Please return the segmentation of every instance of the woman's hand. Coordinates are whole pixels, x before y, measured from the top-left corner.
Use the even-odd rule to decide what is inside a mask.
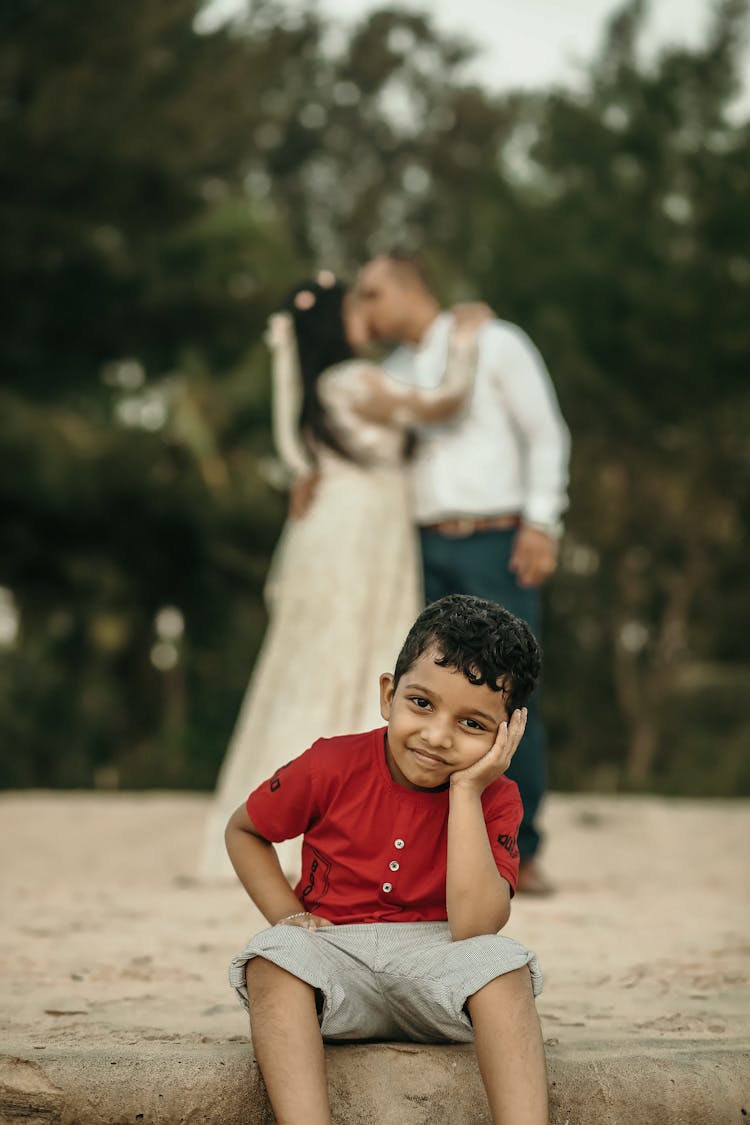
[[[527,718],[527,708],[514,710],[509,722],[502,722],[499,728],[494,743],[487,753],[470,767],[453,773],[450,778],[450,788],[467,787],[481,794],[492,782],[505,773],[512,760],[525,730]]]
[[[292,344],[294,336],[293,320],[291,314],[285,312],[273,314],[269,318],[264,338],[269,349],[274,350],[283,348]]]
[[[495,318],[495,313],[489,306],[481,302],[471,302],[456,305],[452,309],[453,318],[452,339],[460,343],[472,342],[483,325]]]

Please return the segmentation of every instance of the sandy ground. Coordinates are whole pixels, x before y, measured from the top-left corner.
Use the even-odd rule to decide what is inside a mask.
[[[208,797],[182,794],[101,794],[29,792],[0,794],[0,1044],[41,1051],[60,1046],[117,1050],[136,1043],[144,1051],[170,1040],[188,1046],[245,1039],[247,1023],[226,982],[226,963],[263,922],[239,885],[203,885],[195,879],[196,858]],[[613,1052],[641,1038],[737,1045],[750,1043],[750,803],[553,795],[546,804],[546,868],[559,892],[547,900],[516,899],[507,932],[538,952],[547,985],[538,1003],[546,1039],[561,1046],[611,1041]]]

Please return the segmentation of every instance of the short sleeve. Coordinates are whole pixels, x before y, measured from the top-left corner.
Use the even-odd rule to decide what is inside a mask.
[[[271,842],[279,842],[302,835],[317,818],[317,806],[311,759],[315,751],[316,743],[306,751],[280,768],[249,795],[246,802],[246,810],[254,825],[262,836]]]
[[[494,858],[498,871],[510,884],[511,892],[515,892],[519,868],[518,833],[523,813],[523,809],[517,785],[508,778],[502,778],[499,783],[490,787],[483,796],[484,817]]]

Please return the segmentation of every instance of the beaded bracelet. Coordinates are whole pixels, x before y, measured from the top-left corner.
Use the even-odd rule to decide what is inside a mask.
[[[278,920],[276,924],[282,924],[297,917],[310,916],[310,912],[304,911],[301,912],[293,913]]]

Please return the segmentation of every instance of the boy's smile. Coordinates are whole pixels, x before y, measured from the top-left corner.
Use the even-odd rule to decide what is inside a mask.
[[[442,655],[433,648],[422,654],[404,674],[394,690],[392,675],[381,675],[381,715],[387,720],[386,759],[391,776],[399,784],[410,789],[437,789],[447,784],[452,774],[473,765],[489,751],[495,740],[500,724],[508,719],[505,692],[492,690],[487,684],[474,685],[458,670],[437,665],[434,661]]]

